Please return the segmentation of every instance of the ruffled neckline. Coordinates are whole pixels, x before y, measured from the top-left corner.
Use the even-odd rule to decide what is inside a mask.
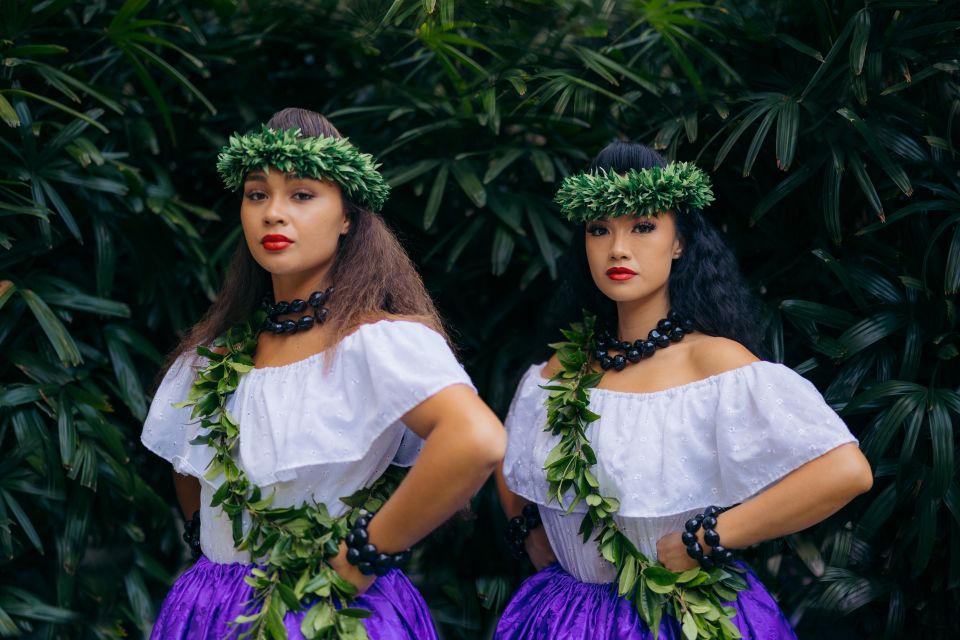
[[[761,360],[757,361],[703,378],[685,383],[661,390],[646,392],[634,392],[617,390],[598,387],[591,389],[591,394],[599,393],[603,395],[637,398],[650,398],[660,396],[671,396],[718,384],[732,377],[742,377],[756,368],[760,368],[765,365],[784,366]],[[549,379],[542,376],[542,371],[547,361],[537,364],[531,365],[531,370],[535,372],[531,377],[538,382],[538,386],[550,383]]]

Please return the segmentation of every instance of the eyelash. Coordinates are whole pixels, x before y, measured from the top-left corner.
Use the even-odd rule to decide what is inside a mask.
[[[249,200],[257,202],[262,200],[267,196],[261,191],[251,191],[244,195]],[[293,197],[296,200],[307,201],[314,198],[314,194],[304,191],[293,193]]]
[[[633,230],[642,233],[650,233],[656,229],[656,225],[648,221],[641,222],[634,225]],[[588,226],[586,230],[586,234],[596,237],[607,234],[608,230],[602,226],[597,225],[595,226]]]

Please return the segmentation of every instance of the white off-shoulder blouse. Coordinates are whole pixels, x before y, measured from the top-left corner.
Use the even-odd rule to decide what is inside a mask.
[[[590,409],[602,417],[588,426],[587,433],[598,459],[595,471],[602,494],[619,498],[621,506],[616,521],[644,555],[656,558],[656,542],[667,533],[682,530],[684,521],[711,504],[725,506],[743,502],[809,461],[856,439],[811,383],[784,365],[762,361],[660,392],[632,393],[595,388],[591,393]],[[509,489],[539,505],[546,533],[562,567],[579,580],[594,583],[611,582],[615,576],[614,566],[601,557],[593,540],[585,544],[578,532],[585,506],[581,502],[569,516],[556,501],[548,501],[548,485],[543,465],[549,451],[560,439],[545,432],[546,414],[543,363],[531,366],[522,379],[507,416],[508,445],[503,470]],[[570,505],[572,491],[563,504]]]
[[[474,385],[440,334],[418,322],[384,320],[364,325],[343,339],[329,357],[322,353],[288,365],[253,369],[241,379],[237,391],[227,400],[227,408],[240,424],[238,463],[252,482],[270,492],[275,490],[274,506],[296,506],[309,500],[325,503],[333,516],[342,514],[346,507],[340,500],[374,481],[390,464],[413,465],[423,441],[403,425],[401,417],[425,400],[452,384]],[[190,409],[172,406],[185,400],[201,357],[183,354],[168,371],[156,393],[140,438],[148,449],[172,463],[175,471],[201,479],[201,546],[208,559],[215,562],[250,562],[249,554],[234,549],[230,519],[218,508],[209,507],[213,493],[223,481],[222,475],[209,479],[204,476],[214,453],[210,446],[189,444],[192,439],[204,432],[190,417]]]

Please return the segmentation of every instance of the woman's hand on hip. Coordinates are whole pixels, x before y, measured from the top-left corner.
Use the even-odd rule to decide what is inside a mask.
[[[669,570],[678,573],[685,571],[698,566],[697,561],[692,558],[687,554],[686,547],[683,543],[680,530],[663,536],[657,543],[657,560]]]
[[[558,560],[554,552],[543,527],[542,526],[531,530],[527,538],[524,542],[527,553],[534,567],[539,571]]]
[[[346,554],[347,548],[345,542],[341,542],[339,554],[329,560],[331,566],[339,576],[357,588],[356,598],[364,594],[370,587],[376,579],[375,575],[366,576],[355,566],[349,563],[346,558]]]

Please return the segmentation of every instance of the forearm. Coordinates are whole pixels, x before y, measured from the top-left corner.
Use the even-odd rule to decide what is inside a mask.
[[[172,471],[175,492],[180,508],[186,520],[190,518],[200,509],[200,487],[198,479],[192,476],[184,475]]]
[[[512,518],[521,514],[524,506],[530,502],[530,501],[514,493],[508,487],[503,472],[503,463],[501,462],[497,467],[495,475],[497,489],[502,509],[508,519]]]
[[[502,457],[505,444],[505,433],[493,414],[476,416],[466,423],[461,423],[458,416],[452,416],[438,423],[429,435],[416,463],[392,496],[371,521],[368,530],[371,541],[383,552],[391,553],[408,548],[423,538],[466,504],[490,475]]]
[[[760,542],[800,531],[825,519],[840,509],[856,496],[869,490],[872,483],[872,474],[869,465],[855,444],[847,444],[837,448],[795,470],[779,482],[756,496],[719,516],[716,529],[723,545],[729,548],[744,548]]]

